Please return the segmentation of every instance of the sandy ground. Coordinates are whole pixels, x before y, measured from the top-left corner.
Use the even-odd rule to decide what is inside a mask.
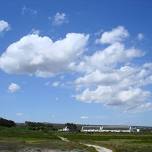
[[[93,147],[97,150],[95,151],[102,152],[112,152],[112,150],[99,146],[90,144],[83,144],[89,147]]]

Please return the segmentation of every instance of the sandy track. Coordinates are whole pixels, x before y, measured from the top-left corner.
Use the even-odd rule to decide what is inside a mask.
[[[95,151],[102,152],[112,152],[112,150],[99,146],[90,144],[83,144],[89,147],[93,147],[97,150]]]

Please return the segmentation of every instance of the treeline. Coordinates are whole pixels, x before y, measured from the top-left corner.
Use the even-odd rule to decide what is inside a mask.
[[[68,127],[66,128],[68,128],[70,132],[78,132],[79,130],[76,124],[72,123],[67,123],[64,125]]]
[[[50,130],[54,131],[57,131],[59,128],[56,126],[48,123],[34,122],[26,121],[25,124],[26,127],[31,130],[36,130],[49,131],[47,130],[52,131]],[[72,123],[66,123],[63,127],[63,128],[66,127],[68,128],[70,132],[74,132],[78,131],[77,125]]]
[[[79,131],[79,130],[76,124],[72,123],[61,124],[63,125],[61,126],[58,124],[52,124],[48,123],[36,122],[27,121],[23,124],[16,124],[14,121],[5,119],[4,118],[0,118],[0,126],[7,127],[13,127],[18,126],[27,128],[31,130],[47,131],[56,131],[62,128],[63,128],[67,127],[69,132],[75,132]]]
[[[7,127],[15,127],[16,125],[14,121],[5,119],[4,118],[0,118],[0,126]]]
[[[25,125],[28,129],[35,130],[41,130],[45,131],[50,130],[55,130],[53,131],[58,130],[51,124],[46,123],[34,122],[27,121],[26,120]]]

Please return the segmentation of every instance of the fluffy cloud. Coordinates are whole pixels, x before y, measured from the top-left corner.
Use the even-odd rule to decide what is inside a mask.
[[[68,21],[65,13],[63,13],[57,12],[53,18],[52,24],[55,25],[62,25],[63,23],[67,23]]]
[[[102,34],[100,39],[99,40],[100,43],[105,44],[111,44],[116,42],[120,42],[124,40],[124,38],[128,37],[129,35],[128,31],[122,26],[118,26],[117,28],[112,29],[112,31],[105,32]]]
[[[0,20],[0,32],[7,31],[10,29],[10,25],[8,24],[9,23],[3,20]]]
[[[82,61],[77,65],[73,64],[72,63],[71,68],[76,69],[79,71],[85,71],[89,72],[93,71],[97,69],[104,71],[110,71],[116,66],[119,64],[125,63],[129,61],[134,58],[143,56],[144,53],[138,49],[137,49],[133,47],[129,48],[125,48],[124,44],[116,42],[117,43],[112,44],[104,49],[100,51],[96,51],[93,55],[89,56],[85,56],[83,61]]]
[[[17,74],[21,74],[34,75],[42,77],[49,77],[53,75],[60,74],[69,71],[76,72],[74,76],[76,78],[74,82],[76,90],[76,99],[82,102],[89,103],[99,103],[108,106],[121,107],[125,110],[135,111],[138,110],[152,109],[152,94],[149,88],[152,84],[152,63],[144,63],[139,62],[136,64],[136,59],[141,58],[146,54],[143,51],[133,46],[126,45],[125,40],[129,35],[128,30],[121,26],[117,26],[119,27],[112,29],[112,31],[104,32],[100,37],[100,44],[109,44],[101,46],[102,48],[88,55],[84,54],[85,49],[88,41],[89,36],[84,34],[74,33],[68,33],[65,38],[55,41],[46,36],[42,37],[37,34],[30,34],[25,36],[18,41],[11,44],[1,56],[0,59],[0,68],[4,71],[8,73]],[[62,82],[54,82],[52,86],[56,87],[62,84]],[[48,85],[49,83],[45,84]]]
[[[84,76],[82,76],[76,79],[75,83],[78,88],[82,88],[82,92],[79,93],[76,97],[77,100],[90,103],[92,102],[97,103],[101,103],[105,105],[118,107],[122,107],[126,110],[139,110],[152,109],[152,105],[151,101],[152,95],[151,91],[145,89],[146,87],[147,86],[152,84],[152,63],[146,63],[145,65],[133,67],[134,66],[123,66],[119,68],[114,68],[110,71],[104,72],[100,70],[93,71],[89,73],[85,73]]]
[[[14,93],[20,90],[21,88],[18,84],[14,83],[11,83],[8,87],[8,91],[12,93]]]
[[[123,66],[119,68],[115,69],[112,69],[112,71],[103,72],[100,70],[96,70],[86,74],[83,76],[76,79],[75,83],[78,85],[88,86],[91,85],[110,85],[112,86],[117,85],[114,87],[118,87],[119,86],[120,88],[124,87],[124,88],[136,86],[140,87],[148,84],[152,84],[152,71],[150,67],[151,66],[152,66],[149,62],[149,64],[145,64],[139,67]]]
[[[58,81],[56,81],[52,83],[53,88],[54,87],[58,87],[60,84],[60,82]]]
[[[126,48],[125,43],[125,39],[129,34],[124,27],[119,27],[114,29],[110,32],[105,32],[101,35],[102,43],[106,43],[110,45],[101,50],[96,52],[89,56],[85,56],[80,63],[74,63],[70,66],[77,71],[81,72],[81,76],[75,80],[76,89],[78,92],[76,99],[83,102],[90,103],[100,103],[104,105],[109,106],[121,107],[127,110],[139,110],[152,109],[152,101],[151,103],[152,93],[147,87],[152,84],[152,63],[147,63],[135,65],[134,59],[137,58],[143,57],[144,52],[134,47]]]
[[[106,86],[98,85],[96,89],[95,90],[87,89],[84,90],[81,95],[77,95],[76,98],[81,101],[90,103],[93,102],[97,103],[101,103],[105,105],[112,106],[124,106],[122,107],[129,110],[138,108],[137,109],[142,105],[146,105],[148,104],[151,108],[152,106],[152,105],[150,101],[151,97],[151,93],[150,91],[146,91],[139,88],[128,88],[125,90],[122,89],[118,87],[117,89],[116,86]]]
[[[68,33],[65,38],[54,42],[48,37],[44,36],[44,37],[34,34],[27,35],[22,38],[18,41],[11,44],[1,56],[0,59],[0,68],[6,72],[8,73],[17,74],[23,74],[34,75],[42,77],[48,77],[61,72],[64,71],[68,70],[68,68],[69,64],[77,59],[82,52],[83,52],[88,40],[89,36],[87,35],[75,33]]]

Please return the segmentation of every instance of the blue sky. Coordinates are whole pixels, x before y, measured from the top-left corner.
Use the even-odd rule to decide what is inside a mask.
[[[0,103],[0,116],[20,122],[26,121],[24,120],[50,122],[70,122],[92,124],[121,124],[144,125],[152,125],[151,117],[152,113],[152,74],[152,22],[151,18],[152,10],[152,2],[149,0],[129,0],[125,1],[119,0],[114,1],[106,0],[79,0],[75,1],[67,0],[41,0],[37,1],[23,0],[24,1],[16,0],[12,1],[8,0],[2,0],[0,7]]]

